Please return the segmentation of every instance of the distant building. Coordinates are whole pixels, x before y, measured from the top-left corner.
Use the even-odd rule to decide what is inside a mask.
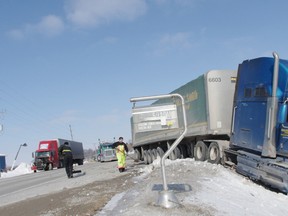
[[[2,172],[6,170],[6,162],[5,155],[4,154],[0,154],[0,171]]]

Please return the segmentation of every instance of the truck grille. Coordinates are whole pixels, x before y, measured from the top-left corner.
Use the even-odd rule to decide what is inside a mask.
[[[114,156],[115,154],[114,155],[114,150],[110,149],[112,150],[105,150],[104,152],[104,156]]]
[[[35,164],[38,170],[42,170],[43,169],[45,164],[47,163],[48,159],[46,158],[40,158],[42,159],[38,158],[35,162]]]

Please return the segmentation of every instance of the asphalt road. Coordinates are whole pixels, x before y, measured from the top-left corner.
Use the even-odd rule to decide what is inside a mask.
[[[81,166],[74,167],[75,170],[81,169],[82,173],[74,174],[74,179],[68,179],[64,169],[57,169],[50,171],[45,171],[17,176],[8,178],[0,179],[0,207],[9,204],[24,200],[28,198],[35,197],[41,195],[46,195],[52,193],[61,191],[65,189],[75,188],[96,181],[108,180],[119,176],[119,172],[117,169],[117,161],[113,161],[111,162],[103,162],[105,163],[93,162],[87,163]],[[134,169],[134,161],[127,159],[127,170]]]
[[[6,197],[10,195],[19,193],[23,193],[27,190],[31,190],[34,188],[41,187],[49,182],[54,181],[60,180],[63,176],[63,171],[61,170],[52,170],[54,171],[46,172],[41,172],[22,175],[8,178],[4,178],[0,180],[0,202],[2,205],[2,197]]]

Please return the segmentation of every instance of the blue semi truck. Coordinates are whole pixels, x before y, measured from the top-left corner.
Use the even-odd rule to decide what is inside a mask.
[[[171,159],[191,157],[199,161],[207,160],[212,163],[235,166],[237,172],[284,192],[288,194],[288,70],[288,61],[279,59],[277,53],[273,53],[273,57],[264,57],[243,61],[238,67],[237,71],[230,70],[226,71],[217,70],[209,71],[175,90],[170,93],[178,93],[184,98],[187,124],[187,132],[184,138],[173,151],[169,157]],[[131,124],[133,145],[137,158],[148,164],[159,156],[161,157],[179,136],[183,130],[183,116],[181,112],[180,102],[175,98],[169,99],[165,98],[158,100],[147,106],[136,106],[135,102],[132,111]]]

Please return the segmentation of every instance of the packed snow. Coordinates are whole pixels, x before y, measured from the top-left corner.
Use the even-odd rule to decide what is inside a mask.
[[[108,215],[121,215],[125,216],[146,215],[152,216],[165,215],[211,215],[215,216],[230,215],[236,216],[249,215],[258,216],[263,215],[267,216],[288,215],[288,209],[287,207],[288,199],[285,194],[276,192],[268,189],[252,181],[228,168],[225,168],[221,165],[217,165],[206,162],[200,162],[193,159],[179,159],[174,161],[166,160],[165,165],[166,177],[169,190],[173,191],[179,203],[178,207],[166,208],[158,205],[159,192],[162,191],[163,183],[159,159],[148,165],[139,167],[138,172],[140,174],[132,179],[133,184],[132,188],[113,197],[101,211],[96,214],[97,216]],[[21,163],[14,171],[9,171],[6,173],[1,173],[1,178],[12,177],[16,175],[31,173],[31,169],[29,165]],[[123,185],[130,183],[123,181]],[[129,172],[129,165],[126,170]]]
[[[17,176],[25,174],[33,173],[33,170],[31,170],[31,165],[22,162],[22,163],[19,164],[15,169],[11,171],[9,170],[6,172],[1,172],[0,175],[1,178],[5,178]]]
[[[105,207],[98,215],[123,215],[127,216],[144,215],[154,216],[165,215],[213,215],[217,216],[228,215],[239,216],[248,215],[259,216],[266,215],[264,216],[288,215],[288,209],[287,207],[288,199],[285,194],[274,192],[248,179],[221,165],[214,165],[207,162],[199,162],[192,159],[181,159],[174,161],[166,160],[165,172],[169,189],[173,190],[179,202],[179,207],[171,208],[166,208],[158,205],[159,192],[163,189],[163,181],[160,166],[160,160],[157,160],[140,170],[141,175],[133,179],[135,186],[131,189],[121,194],[117,194]]]

